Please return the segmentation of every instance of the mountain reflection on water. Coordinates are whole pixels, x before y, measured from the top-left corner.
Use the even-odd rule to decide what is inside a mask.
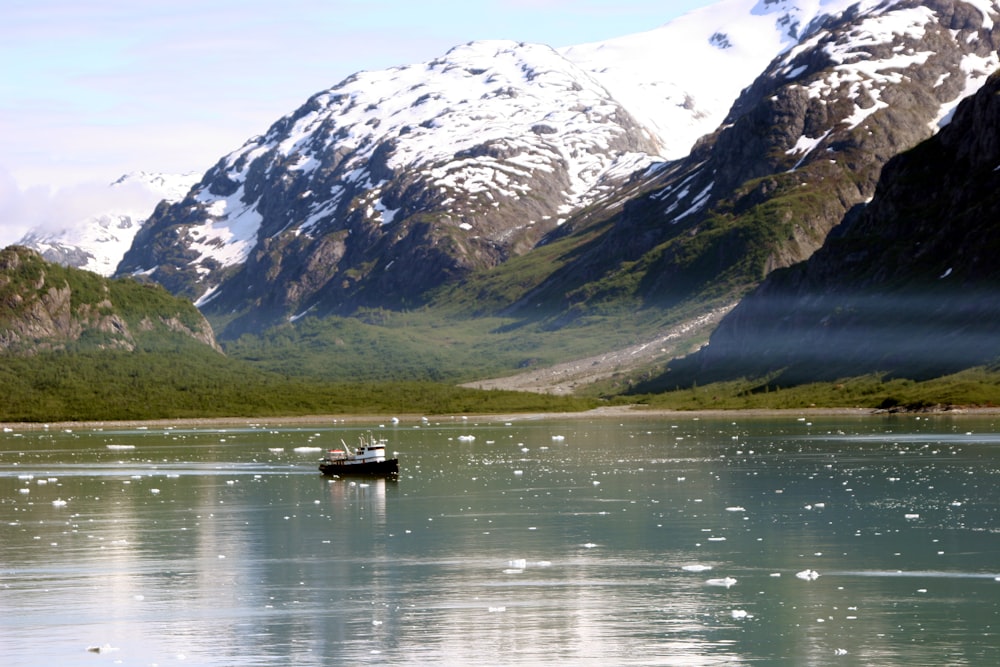
[[[1000,441],[991,418],[757,418],[701,419],[681,415],[674,418],[585,419],[471,423],[454,418],[378,429],[401,459],[399,479],[324,479],[315,467],[325,448],[356,440],[360,428],[341,424],[287,427],[273,424],[221,429],[37,430],[0,433],[0,652],[6,665],[320,665],[347,664],[883,665],[1000,665],[1000,527],[997,523]]]

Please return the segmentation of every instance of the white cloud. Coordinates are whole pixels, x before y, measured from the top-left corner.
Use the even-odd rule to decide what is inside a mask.
[[[5,247],[20,240],[27,231],[59,232],[93,215],[105,212],[149,214],[163,196],[138,182],[129,182],[112,188],[110,183],[89,182],[53,189],[42,186],[35,186],[21,189],[12,175],[0,167],[0,247]]]

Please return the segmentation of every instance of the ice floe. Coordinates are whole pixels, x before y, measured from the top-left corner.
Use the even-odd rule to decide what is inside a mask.
[[[723,578],[714,578],[706,580],[705,585],[709,586],[730,588],[737,583],[737,579],[730,577],[725,577]]]
[[[712,565],[697,564],[691,564],[682,566],[682,570],[690,572],[700,572],[709,571],[712,569]]]

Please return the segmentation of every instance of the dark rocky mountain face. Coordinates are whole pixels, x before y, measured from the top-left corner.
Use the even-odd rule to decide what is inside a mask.
[[[920,379],[993,362],[1000,354],[1000,185],[1000,76],[993,76],[979,92],[960,106],[952,122],[933,138],[888,162],[871,203],[847,217],[810,260],[773,274],[721,322],[708,346],[692,357],[676,363],[658,384],[769,376],[777,385],[831,379],[875,372]]]
[[[96,350],[133,350],[138,347],[154,348],[176,337],[191,339],[218,350],[211,326],[190,302],[170,295],[161,286],[140,284],[130,279],[111,280],[90,272],[47,262],[36,251],[20,246],[10,246],[0,251],[0,352],[21,355],[57,350],[89,351]]]
[[[662,167],[643,182],[646,193],[627,202],[610,224],[597,220],[609,230],[586,243],[543,284],[521,301],[525,311],[541,302],[556,303],[565,295],[564,308],[584,308],[597,302],[629,299],[638,305],[665,308],[733,302],[774,270],[809,258],[848,211],[872,198],[882,166],[893,156],[931,136],[968,89],[980,84],[996,64],[1000,30],[969,3],[934,1],[884,3],[874,10],[827,17],[805,29],[797,46],[773,61],[767,71],[738,99],[721,129],[702,140],[687,159]],[[593,220],[579,219],[555,234],[592,234]]]

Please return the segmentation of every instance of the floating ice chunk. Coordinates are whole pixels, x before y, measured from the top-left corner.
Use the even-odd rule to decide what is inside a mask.
[[[109,444],[106,446],[108,450],[120,451],[118,450],[134,450],[136,446],[132,445],[113,444]]]
[[[508,568],[503,570],[504,575],[505,574],[519,574],[523,573],[524,570],[519,568]]]
[[[920,515],[917,513],[908,513],[904,515],[904,518],[908,520],[915,520],[920,518]]]
[[[487,610],[491,613],[501,613],[506,611],[506,607],[504,606],[490,606]]]
[[[598,545],[594,543],[590,542],[581,545],[585,548],[590,549],[597,547]]]
[[[323,451],[321,447],[302,446],[294,448],[294,451],[298,453],[311,453]]]
[[[720,537],[722,536],[718,537],[710,537],[709,536],[708,541],[713,542],[721,542],[726,541],[726,537]]]
[[[154,495],[160,494],[161,490],[158,488],[152,488],[151,490],[150,488],[150,493]]]
[[[744,512],[746,511],[744,507],[740,506],[733,506],[725,508],[727,512]]]
[[[60,498],[53,501],[52,500],[52,505],[55,507],[63,507],[67,505],[67,501],[64,500]]]
[[[471,442],[475,440],[475,436],[471,435],[461,435],[456,438],[460,441],[467,442]]]
[[[691,564],[682,566],[682,570],[690,572],[700,572],[709,571],[712,569],[712,565],[697,564]]]
[[[522,559],[515,559],[508,561],[508,566],[512,568],[525,569],[527,565],[526,559],[520,558]]]
[[[814,570],[808,569],[796,573],[796,577],[803,580],[812,581],[817,579],[820,575]]]
[[[24,494],[29,494],[30,492],[30,488],[21,488],[20,490],[19,488],[19,493]]]
[[[523,475],[523,470],[514,470],[513,473],[516,477],[517,476]]]
[[[731,587],[737,583],[737,579],[730,577],[726,577],[724,578],[718,578],[708,579],[704,584],[708,586],[723,587],[727,588]]]
[[[272,447],[274,448],[269,448],[268,451],[274,453],[281,453],[285,451],[284,448],[280,447]]]
[[[837,656],[844,656],[848,654],[848,650],[841,648],[837,648],[833,653]]]
[[[746,611],[741,609],[733,609],[730,613],[732,618],[736,620],[739,620],[751,618],[753,616]]]
[[[565,440],[565,437],[561,435],[553,435],[551,439],[555,442],[561,442]]]

